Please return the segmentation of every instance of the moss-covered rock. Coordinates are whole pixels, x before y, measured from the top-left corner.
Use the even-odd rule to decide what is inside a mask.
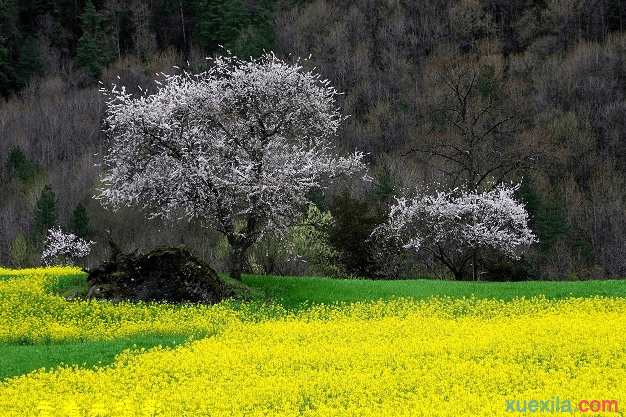
[[[184,245],[172,247],[160,246],[145,254],[138,256],[134,254],[125,254],[113,247],[111,257],[97,268],[89,272],[88,281],[90,289],[86,297],[116,301],[128,300],[133,301],[160,301],[174,303],[188,302],[197,303],[218,303],[224,298],[224,285],[215,271],[207,264],[193,255]]]

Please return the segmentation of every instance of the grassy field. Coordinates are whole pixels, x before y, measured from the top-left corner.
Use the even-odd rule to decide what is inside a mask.
[[[312,277],[281,277],[244,275],[242,291],[255,295],[255,303],[225,303],[223,307],[183,307],[114,305],[76,300],[69,302],[60,297],[79,294],[86,290],[85,275],[77,271],[36,272],[18,282],[20,271],[0,270],[0,307],[9,327],[3,330],[0,319],[0,380],[23,375],[35,370],[75,365],[72,377],[82,375],[78,369],[93,370],[89,377],[117,370],[108,366],[126,357],[133,363],[137,351],[154,352],[159,362],[144,371],[166,365],[169,348],[180,346],[186,351],[197,345],[189,340],[226,332],[231,335],[224,343],[242,338],[240,344],[246,346],[259,325],[264,343],[245,347],[252,352],[260,346],[282,346],[288,333],[295,338],[291,343],[319,343],[312,340],[308,323],[317,323],[315,333],[331,332],[327,337],[336,337],[354,326],[368,325],[364,335],[381,324],[381,340],[371,345],[372,355],[380,355],[380,346],[387,342],[384,332],[401,332],[408,343],[423,344],[424,340],[412,340],[416,335],[403,333],[406,325],[396,321],[396,317],[406,317],[406,322],[417,319],[416,326],[435,335],[443,329],[456,329],[433,337],[448,340],[448,356],[460,349],[454,356],[458,362],[442,363],[441,368],[463,366],[491,356],[495,348],[490,340],[507,334],[513,321],[519,324],[510,337],[530,331],[563,332],[563,339],[579,338],[563,345],[540,348],[532,341],[512,345],[500,354],[503,358],[515,349],[524,349],[508,360],[544,372],[553,368],[562,371],[564,358],[572,362],[568,367],[582,374],[589,371],[584,363],[625,367],[626,347],[613,340],[616,346],[603,344],[603,357],[593,339],[581,339],[572,325],[618,332],[624,317],[622,304],[626,294],[626,281],[485,283],[418,280],[386,281],[346,280]],[[473,341],[472,349],[487,343],[484,351],[469,353],[464,346],[481,331],[487,336]],[[300,398],[301,394],[295,393],[302,415],[307,415],[305,405],[329,400]],[[418,367],[410,353],[413,348],[407,347],[404,366]],[[307,359],[314,362],[328,354],[327,347],[320,346],[322,356]],[[565,381],[547,378],[540,384],[555,383],[557,387]],[[351,330],[342,336],[340,345],[354,337]],[[578,396],[585,388],[570,383]],[[498,350],[512,341],[507,339],[498,344]],[[576,344],[586,347],[581,351],[570,349]],[[460,337],[470,327],[473,333]],[[358,342],[367,347],[370,339]],[[335,366],[345,358],[337,356]],[[22,317],[11,322],[11,315]],[[354,363],[345,363],[346,368],[354,367]],[[222,339],[208,338],[217,344]],[[566,330],[550,329],[560,325]],[[353,369],[354,373],[372,371]],[[496,389],[489,384],[487,391]],[[290,367],[285,373],[295,372]]]

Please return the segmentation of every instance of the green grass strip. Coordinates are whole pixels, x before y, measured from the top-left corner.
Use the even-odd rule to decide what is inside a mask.
[[[22,375],[43,367],[48,368],[55,367],[62,363],[69,365],[78,365],[84,368],[90,368],[94,366],[105,366],[113,363],[116,355],[129,348],[139,350],[143,348],[147,350],[158,345],[172,347],[185,343],[185,337],[147,337],[119,340],[71,343],[67,344],[23,345],[14,345],[0,344],[0,381],[6,378]]]
[[[298,309],[306,305],[323,303],[367,301],[390,298],[396,296],[424,299],[434,296],[469,297],[473,295],[477,298],[490,298],[508,301],[517,298],[543,295],[549,299],[563,299],[573,297],[589,297],[593,296],[626,297],[626,280],[581,281],[571,282],[543,281],[508,282],[464,282],[433,280],[407,280],[385,281],[336,279],[316,277],[292,277],[249,275],[243,275],[243,281],[246,285],[268,292],[269,298],[280,303],[287,309]]]

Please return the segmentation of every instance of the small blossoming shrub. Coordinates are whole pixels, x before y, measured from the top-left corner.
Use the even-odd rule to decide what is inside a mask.
[[[89,254],[91,247],[95,242],[82,239],[71,233],[67,234],[62,231],[58,226],[49,230],[44,243],[44,248],[41,259],[44,264],[48,266],[55,265],[66,265],[71,266],[77,258],[85,257]]]

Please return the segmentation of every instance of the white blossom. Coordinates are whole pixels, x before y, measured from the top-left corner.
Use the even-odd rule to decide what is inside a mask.
[[[48,266],[53,265],[64,265],[62,264],[72,265],[75,259],[87,256],[89,254],[91,247],[95,242],[82,239],[73,234],[65,234],[59,227],[55,227],[48,230],[46,238],[44,242],[44,248],[41,259],[44,264]]]
[[[322,186],[336,175],[363,170],[362,153],[356,152],[347,157],[336,156],[332,151],[333,138],[344,119],[335,104],[336,90],[311,72],[304,72],[299,62],[291,66],[269,53],[259,59],[248,62],[229,56],[211,59],[211,70],[198,75],[184,74],[168,76],[155,94],[135,97],[116,87],[105,93],[109,96],[106,130],[113,143],[104,159],[105,174],[96,198],[115,209],[124,205],[141,205],[151,217],[171,217],[177,215],[200,220],[226,235],[231,246],[246,250],[268,230],[283,231],[297,220],[299,207],[306,202],[305,194],[310,188]],[[239,231],[234,225],[242,219],[247,225]]]
[[[451,269],[460,273],[464,265],[477,250],[488,249],[514,259],[519,258],[519,248],[538,241],[528,226],[528,214],[523,205],[514,199],[513,194],[519,186],[501,185],[487,192],[453,190],[448,192],[440,191],[432,195],[418,195],[413,198],[399,198],[390,211],[388,222],[376,229],[374,233],[394,238],[406,249],[417,251],[424,249],[429,252]]]

